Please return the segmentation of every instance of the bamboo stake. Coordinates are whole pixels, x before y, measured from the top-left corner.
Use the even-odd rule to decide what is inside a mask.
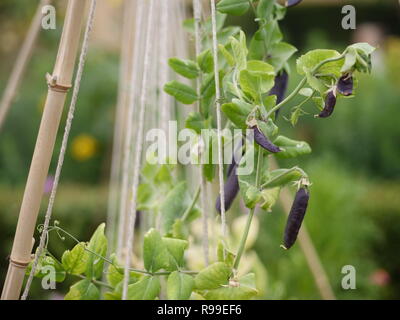
[[[41,27],[42,10],[43,6],[48,5],[52,0],[41,0],[38,6],[35,14],[33,18],[27,34],[20,50],[4,92],[2,98],[0,102],[0,132],[5,120],[14,99],[22,78],[24,74],[29,61],[32,55],[33,50],[40,31]]]
[[[311,238],[305,225],[303,224],[299,232],[298,237],[298,241],[302,251],[305,257],[310,270],[313,276],[318,289],[321,296],[324,300],[334,300],[336,299],[328,277],[320,259]],[[291,204],[293,200],[292,196],[287,188],[282,188],[280,196],[280,202],[283,208],[287,215],[289,214],[291,208]],[[271,168],[277,169],[279,167],[275,159],[271,157]]]
[[[15,236],[7,275],[1,298],[5,300],[18,299],[23,282],[25,270],[31,259],[32,240],[42,197],[44,184],[47,176],[59,124],[67,93],[71,85],[72,76],[79,44],[80,35],[85,8],[87,1],[77,0],[69,0],[63,32],[55,65],[52,76],[46,75],[49,87],[47,97],[29,173],[23,198]]]

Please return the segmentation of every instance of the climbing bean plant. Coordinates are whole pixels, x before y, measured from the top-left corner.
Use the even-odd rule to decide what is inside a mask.
[[[220,0],[217,5],[216,23],[218,44],[218,60],[222,110],[227,128],[253,131],[255,143],[241,149],[242,158],[227,167],[225,186],[225,208],[227,212],[238,193],[248,209],[247,221],[237,248],[228,247],[226,239],[219,239],[214,261],[200,270],[188,270],[185,252],[191,244],[191,224],[201,216],[201,211],[197,203],[200,189],[194,194],[189,194],[187,182],[179,180],[173,172],[177,166],[172,164],[158,165],[147,164],[142,168],[138,197],[138,210],[152,217],[150,223],[153,227],[145,234],[141,254],[142,269],[131,269],[128,291],[128,299],[250,299],[257,295],[254,273],[249,273],[238,277],[238,271],[256,206],[268,211],[272,210],[279,196],[281,188],[289,184],[294,185],[297,191],[284,234],[283,247],[288,250],[294,243],[307,208],[311,183],[306,172],[298,165],[291,168],[272,169],[268,166],[271,155],[278,158],[295,158],[312,152],[309,144],[280,134],[278,124],[279,111],[283,106],[291,108],[289,119],[279,118],[290,122],[294,127],[301,116],[307,116],[306,107],[314,107],[316,122],[333,115],[337,101],[354,96],[357,83],[357,73],[369,73],[371,69],[371,55],[375,48],[365,43],[352,44],[342,52],[330,49],[315,49],[297,58],[296,71],[302,78],[293,91],[285,95],[291,72],[288,61],[298,52],[294,46],[285,42],[279,26],[289,8],[302,2],[289,0],[284,7],[274,0]],[[78,281],[71,287],[64,299],[121,299],[122,285],[124,270],[115,254],[107,257],[107,240],[104,234],[105,225],[101,224],[88,242],[81,242],[55,224],[49,230],[74,239],[77,243],[72,249],[65,251],[60,260],[46,250],[42,256],[35,276],[43,277],[43,268],[51,264],[56,270],[56,281],[63,281],[67,277],[76,277]],[[210,19],[201,23],[201,43],[204,50],[194,59],[170,58],[168,64],[180,76],[187,78],[187,82],[172,81],[166,84],[164,90],[182,104],[191,105],[197,102],[200,107],[190,113],[184,125],[200,136],[201,129],[215,129],[215,80],[212,41],[212,23]],[[250,38],[237,26],[224,26],[227,15],[240,16],[249,10],[253,11],[258,29]],[[204,164],[201,169],[205,179],[210,182],[215,179],[216,164]],[[238,175],[238,170],[248,159],[255,159],[255,169],[249,175]],[[194,19],[184,21],[185,28],[194,34]],[[301,96],[303,101],[296,105],[291,105],[293,98]],[[219,195],[216,199],[216,212],[222,210]],[[200,79],[200,91],[196,88],[194,79]],[[101,296],[99,289],[102,285],[106,289]],[[105,271],[106,279],[101,279]],[[193,86],[188,85],[192,79]]]

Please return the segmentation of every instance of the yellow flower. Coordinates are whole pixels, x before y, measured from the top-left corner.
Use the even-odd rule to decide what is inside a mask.
[[[97,143],[96,139],[89,135],[85,134],[81,134],[74,138],[72,142],[71,149],[72,157],[76,160],[81,161],[85,161],[91,158],[96,154],[97,150],[98,143]]]

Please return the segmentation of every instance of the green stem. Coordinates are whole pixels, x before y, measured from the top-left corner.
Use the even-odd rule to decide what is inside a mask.
[[[114,266],[119,273],[123,274],[123,270],[119,269],[123,269],[117,265],[111,260],[104,257],[89,249],[87,249],[84,245],[84,249],[90,253],[93,254],[104,261]],[[144,270],[137,269],[133,268],[129,268],[129,271],[155,276],[156,275],[168,275],[173,272],[169,272],[167,271],[165,272],[154,272],[154,273]],[[81,243],[78,239],[74,237],[74,236],[63,229],[57,226],[53,226],[52,228],[48,230],[49,232],[53,230],[61,231],[62,232],[67,235],[72,239],[78,244]],[[179,270],[178,269],[179,272],[187,274],[195,274],[199,273],[197,271]],[[200,190],[200,186],[199,189],[196,193],[194,200],[191,205],[192,209],[197,200],[199,196]],[[49,253],[58,263],[58,261],[46,248],[46,252]]]
[[[239,248],[234,262],[233,269],[237,270],[242,256],[244,252],[246,243],[251,225],[252,221],[255,211],[255,207],[249,210],[249,214],[248,215],[244,232],[240,241]],[[256,186],[258,189],[260,177],[260,171],[262,164],[263,157],[262,156],[262,149],[260,148],[259,147],[258,154],[256,173]]]
[[[196,203],[198,200],[200,194],[201,188],[201,186],[199,186],[191,203],[184,213],[182,217],[182,222],[184,222],[188,217],[190,213],[194,207]]]
[[[267,114],[266,118],[268,119],[272,114],[278,110],[284,105],[295,97],[305,84],[307,80],[307,79],[305,76],[300,82],[296,88],[281,102],[271,109]]]
[[[82,279],[89,279],[93,284],[97,284],[97,285],[105,287],[111,289],[115,289],[112,286],[104,282],[94,279],[90,279],[82,275],[72,275],[78,277]]]

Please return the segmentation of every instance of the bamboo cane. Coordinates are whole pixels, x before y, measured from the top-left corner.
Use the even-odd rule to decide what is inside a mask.
[[[304,223],[299,232],[298,239],[299,244],[302,251],[304,255],[310,270],[314,278],[314,280],[322,298],[325,300],[335,300],[336,298],[332,288],[325,270],[319,257],[311,238]],[[292,196],[287,188],[282,188],[280,196],[280,202],[286,214],[289,214],[293,197]],[[279,168],[278,164],[274,158],[271,158],[271,167],[275,169]]]
[[[87,1],[77,0],[69,0],[64,26],[53,75],[47,75],[49,89],[33,155],[30,169],[23,198],[11,255],[9,267],[3,290],[1,300],[18,299],[21,291],[25,270],[31,259],[32,241],[37,218],[43,193],[43,189],[48,172],[57,132],[67,93],[70,87],[78,48],[85,8]]]
[[[32,55],[33,50],[40,31],[41,25],[42,11],[42,7],[49,4],[52,0],[41,0],[39,4],[30,26],[27,34],[14,65],[14,66],[4,92],[0,102],[0,132],[3,125],[9,110],[11,106],[14,99],[22,78],[25,72],[28,63]]]

